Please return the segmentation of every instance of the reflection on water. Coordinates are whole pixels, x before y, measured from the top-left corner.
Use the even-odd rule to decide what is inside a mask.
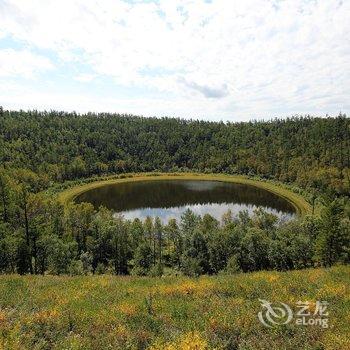
[[[295,213],[294,207],[286,200],[270,192],[253,186],[217,181],[181,180],[162,180],[160,181],[148,181],[132,182],[109,185],[87,191],[76,198],[76,202],[90,202],[97,208],[102,205],[118,213],[123,214],[125,218],[130,219],[138,218],[143,219],[149,216],[158,216],[165,222],[172,218],[179,219],[182,213],[188,208],[200,215],[209,214],[218,219],[230,209],[235,216],[239,211],[246,210],[251,214],[259,206],[276,215],[287,219],[293,217]]]

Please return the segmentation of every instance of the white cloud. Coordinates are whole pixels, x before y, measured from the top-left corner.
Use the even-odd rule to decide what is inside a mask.
[[[183,83],[185,86],[198,92],[204,96],[204,97],[211,98],[221,98],[225,97],[229,94],[227,86],[227,84],[222,84],[221,86],[217,87],[213,86],[201,85],[194,82],[190,82],[183,78],[178,80],[180,81],[179,82]]]
[[[81,74],[73,78],[76,80],[84,83],[89,82],[90,82],[96,78],[96,74]]]
[[[59,0],[5,0],[0,3],[1,36],[7,35],[19,40],[29,47],[51,50],[66,64],[79,64],[88,66],[92,73],[73,74],[72,79],[87,82],[98,76],[112,77],[118,86],[158,89],[157,100],[170,108],[169,113],[190,116],[214,116],[226,118],[237,115],[246,118],[254,116],[269,116],[302,112],[317,112],[332,113],[349,108],[350,64],[349,20],[350,14],[350,1],[314,1],[294,0],[278,1],[256,0],[244,1],[214,0],[210,3],[197,0],[176,0],[132,4],[119,0]],[[153,100],[146,102],[143,114],[155,114],[159,112]],[[143,106],[144,97],[140,96],[137,100],[131,99],[136,105]],[[13,65],[15,70],[21,70],[21,61]],[[135,110],[134,105],[128,107],[129,112]]]
[[[27,50],[18,50],[18,51],[11,49],[0,49],[0,77],[14,77],[33,78],[37,73],[46,71],[52,69],[53,67],[52,63],[45,57],[34,54]]]

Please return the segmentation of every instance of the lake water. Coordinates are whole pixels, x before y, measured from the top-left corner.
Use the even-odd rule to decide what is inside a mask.
[[[154,217],[158,216],[165,222],[172,218],[179,219],[184,211],[188,208],[200,215],[209,214],[218,219],[230,209],[235,216],[239,211],[246,210],[251,214],[258,206],[284,219],[291,219],[295,214],[295,208],[285,199],[275,194],[263,189],[248,185],[216,181],[184,180],[150,180],[130,182],[108,185],[90,190],[83,193],[76,198],[74,202],[91,202],[96,209],[102,205],[115,212],[123,214],[126,219],[140,218],[142,220],[149,216]]]

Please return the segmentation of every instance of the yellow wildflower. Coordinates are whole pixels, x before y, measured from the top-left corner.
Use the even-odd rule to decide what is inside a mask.
[[[197,332],[191,332],[182,336],[182,337],[175,341],[170,343],[162,344],[156,344],[150,347],[149,350],[205,350],[209,349],[208,345],[206,340],[202,338],[200,334]]]
[[[132,316],[136,314],[137,311],[136,306],[128,303],[122,303],[116,308],[122,313],[128,316]]]

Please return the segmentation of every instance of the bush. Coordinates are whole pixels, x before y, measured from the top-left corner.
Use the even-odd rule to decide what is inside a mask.
[[[149,272],[149,275],[153,277],[159,277],[163,275],[163,272],[164,268],[162,264],[158,263],[156,265],[152,266],[152,267]]]
[[[203,274],[203,269],[200,264],[200,262],[198,259],[189,257],[185,257],[182,261],[182,270],[185,275],[191,277],[197,277],[202,274]]]
[[[228,259],[226,268],[225,269],[225,273],[230,274],[234,274],[242,271],[241,270],[239,263],[238,258],[235,254]]]
[[[69,275],[73,276],[80,275],[84,275],[85,273],[84,274],[83,262],[80,260],[72,260],[70,264],[68,269]]]
[[[95,272],[97,275],[101,275],[105,273],[106,273],[106,266],[104,264],[100,263],[98,263],[96,269],[95,268]]]

